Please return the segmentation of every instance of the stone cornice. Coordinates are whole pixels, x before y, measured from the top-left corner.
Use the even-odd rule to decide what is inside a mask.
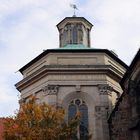
[[[46,65],[36,71],[30,75],[26,77],[15,85],[18,90],[20,91],[26,87],[27,87],[32,84],[34,83],[45,76],[49,74],[65,74],[63,75],[68,74],[105,74],[114,78],[118,77],[117,78],[117,80],[120,80],[123,75],[123,73],[121,73],[116,69],[113,67],[109,65]]]

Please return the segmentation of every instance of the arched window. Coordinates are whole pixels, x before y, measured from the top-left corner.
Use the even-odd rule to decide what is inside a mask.
[[[78,42],[81,44],[83,41],[83,31],[80,29],[78,29]]]
[[[76,105],[72,104],[71,105],[70,103],[69,107],[68,111],[69,109],[68,114],[68,120],[74,119],[73,118],[76,114],[77,110]]]
[[[78,43],[81,43],[79,44],[83,43],[83,35],[82,24],[78,24],[77,26],[78,30]]]
[[[66,25],[67,29],[67,42],[65,43],[70,44],[71,44],[72,40],[71,42],[71,24],[69,23]]]
[[[80,121],[79,131],[80,137],[81,140],[87,140],[88,132],[88,108],[85,102],[79,99],[74,99],[76,100],[72,100],[69,105],[68,110],[68,120],[71,120],[76,114],[76,112],[80,112],[81,116]]]
[[[67,44],[67,36],[68,32],[67,34],[67,29],[66,26],[63,32],[63,46]]]
[[[73,43],[75,44],[79,43],[77,41],[78,36],[77,38],[77,28],[76,24],[73,28],[73,32],[72,35],[73,39]]]

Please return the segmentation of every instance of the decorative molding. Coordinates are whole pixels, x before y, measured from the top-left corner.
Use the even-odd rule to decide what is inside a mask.
[[[113,87],[112,87],[107,84],[101,84],[97,86],[99,87],[98,88],[100,95],[111,95],[112,90],[113,92]]]
[[[108,117],[108,108],[110,107],[106,106],[95,106],[95,112],[97,119],[102,119],[106,120]]]
[[[80,92],[81,90],[81,86],[80,85],[76,85],[75,89],[76,89],[77,92]]]
[[[123,76],[123,74],[120,74],[118,70],[113,68],[111,65],[44,65],[39,69],[34,72],[20,81],[15,85],[18,90],[21,91],[34,83],[43,77],[44,77],[50,72],[56,74],[55,76],[51,76],[56,78],[54,79],[57,80],[75,80],[75,75],[78,71],[78,74],[80,74],[78,79],[76,80],[82,80],[84,79],[88,81],[91,80],[93,81],[99,79],[100,81],[104,80],[104,74],[110,74],[111,77],[114,77],[115,74],[117,79],[117,76],[120,80],[121,79],[121,75]],[[62,74],[68,73],[67,78],[63,78],[63,75],[58,74],[60,73],[64,73]],[[71,70],[75,70],[75,73],[73,74],[71,74]],[[51,77],[49,74],[46,78]],[[116,75],[117,72],[119,75]],[[100,76],[99,74],[100,72]],[[50,79],[52,78],[48,78]]]
[[[59,88],[59,86],[57,85],[48,85],[42,88],[42,89],[45,95],[57,95]]]
[[[21,98],[19,101],[19,104],[25,103],[26,101],[26,99],[25,98]]]

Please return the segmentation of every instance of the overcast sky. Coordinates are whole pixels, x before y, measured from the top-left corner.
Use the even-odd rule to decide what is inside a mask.
[[[113,50],[118,54],[119,58],[129,65],[132,60],[137,52],[140,45],[140,0],[0,0],[0,66],[1,64],[0,73],[0,117],[5,116],[13,115],[15,110],[18,109],[18,99],[19,93],[16,89],[14,85],[22,79],[22,75],[17,71],[22,67],[30,61],[41,53],[42,53],[44,49],[57,48],[59,47],[58,36],[58,32],[56,26],[63,18],[68,17],[73,15],[73,10],[69,7],[70,3],[75,3],[79,9],[76,12],[78,16],[82,16],[91,22],[94,26],[91,32],[91,46],[94,48],[102,48],[106,49]]]

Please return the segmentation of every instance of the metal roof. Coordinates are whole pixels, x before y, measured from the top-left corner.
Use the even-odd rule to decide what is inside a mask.
[[[68,44],[63,47],[59,48],[56,48],[62,50],[65,49],[92,49],[94,48],[90,48],[82,44]]]

